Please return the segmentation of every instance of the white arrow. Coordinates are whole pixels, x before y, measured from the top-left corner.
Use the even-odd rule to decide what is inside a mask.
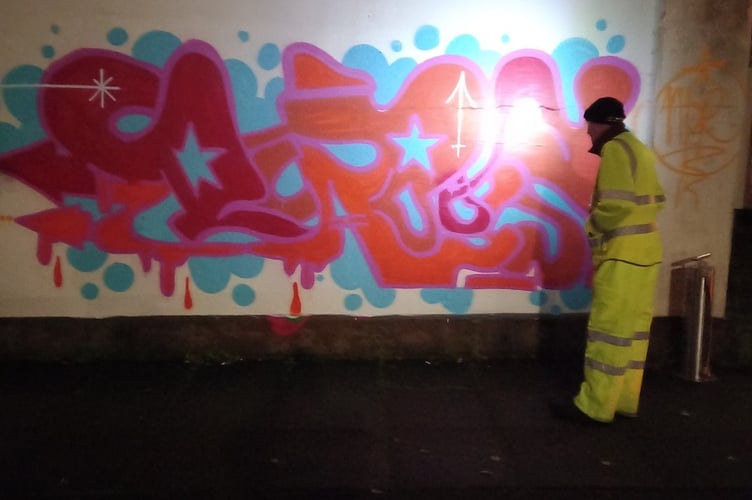
[[[463,118],[464,102],[466,98],[470,106],[477,107],[476,103],[473,100],[467,88],[465,72],[462,70],[458,82],[450,96],[446,99],[445,103],[450,103],[457,95],[457,132],[456,143],[451,146],[452,148],[456,150],[458,159],[460,156],[460,150],[466,146],[461,141]]]

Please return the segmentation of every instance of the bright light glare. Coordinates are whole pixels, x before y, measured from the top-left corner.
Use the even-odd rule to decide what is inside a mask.
[[[531,97],[525,97],[519,99],[514,102],[506,120],[504,134],[504,143],[508,146],[514,146],[522,144],[530,144],[534,138],[540,131],[544,125],[541,108],[537,100]]]

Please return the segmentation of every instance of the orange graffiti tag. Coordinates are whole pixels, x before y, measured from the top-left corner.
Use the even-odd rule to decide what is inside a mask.
[[[707,48],[696,65],[683,68],[662,88],[657,97],[657,109],[656,118],[657,128],[662,128],[665,140],[654,147],[657,161],[680,176],[675,200],[678,204],[684,195],[690,195],[695,203],[700,200],[698,186],[710,177],[724,170],[735,161],[740,153],[740,143],[737,139],[742,131],[742,115],[738,111],[738,103],[744,99],[741,85],[720,72],[727,62],[712,57]]]

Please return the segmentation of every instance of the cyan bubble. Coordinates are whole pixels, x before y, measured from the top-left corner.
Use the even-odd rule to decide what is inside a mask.
[[[249,306],[255,301],[256,295],[254,291],[250,286],[244,284],[240,284],[235,286],[232,293],[233,299],[237,305],[242,306]]]
[[[126,31],[122,28],[114,28],[108,32],[107,37],[109,43],[115,46],[119,46],[124,44],[128,39],[128,35]]]
[[[561,291],[560,295],[562,301],[567,308],[571,310],[581,310],[585,309],[590,305],[592,298],[592,290],[581,285],[577,287],[567,290]]]
[[[361,296],[357,294],[349,294],[345,299],[344,304],[346,309],[350,311],[355,311],[361,308],[363,303],[363,300]]]
[[[429,50],[438,46],[440,38],[440,32],[435,26],[429,25],[424,25],[417,30],[415,37],[415,45],[418,49],[425,50]]]
[[[123,292],[128,290],[133,285],[135,275],[131,267],[122,263],[114,263],[107,268],[104,273],[104,281],[106,286],[113,291],[118,292]]]
[[[244,42],[248,42],[250,38],[250,36],[248,32],[246,31],[239,31],[238,33],[238,37],[240,41]]]
[[[394,52],[400,52],[403,48],[402,42],[397,40],[391,42],[391,47]]]
[[[625,37],[621,35],[615,35],[608,40],[607,47],[607,51],[612,54],[620,53],[624,48],[626,44]]]
[[[426,302],[430,304],[441,304],[445,309],[454,314],[465,314],[471,307],[473,299],[473,290],[461,288],[453,289],[427,289],[421,290],[421,298]]]
[[[55,50],[52,46],[48,45],[46,45],[42,47],[41,52],[43,57],[47,59],[49,59],[53,58],[55,54]]]
[[[258,57],[259,66],[266,70],[270,70],[278,66],[281,60],[281,55],[279,47],[276,44],[268,43],[261,47]]]
[[[134,114],[123,115],[117,122],[116,126],[119,131],[132,134],[140,132],[146,129],[152,122],[152,118],[148,115],[138,114]]]
[[[60,28],[58,25],[54,24],[52,26],[51,24],[50,31],[54,34],[59,34],[60,32]]]
[[[81,272],[91,272],[100,268],[107,260],[108,254],[99,250],[95,244],[87,241],[84,244],[82,249],[71,247],[68,248],[66,253],[68,261],[73,268]]]
[[[607,28],[607,24],[606,20],[602,19],[601,19],[596,22],[596,29],[600,31],[605,31]]]
[[[206,257],[193,257],[188,260],[188,265],[194,282],[201,291],[208,293],[217,293],[225,289],[228,285],[232,275],[247,279],[257,276],[263,268],[264,260],[258,256],[250,255],[239,255],[224,258]]]
[[[417,64],[412,58],[399,58],[390,65],[382,52],[371,45],[360,44],[353,47],[348,50],[343,59],[343,64],[349,67],[365,71],[371,75],[375,81],[376,85],[375,100],[380,104],[384,104],[390,101],[400,90],[405,80]]]
[[[482,50],[479,41],[472,35],[464,34],[456,37],[448,44],[445,52],[448,54],[453,54],[462,56],[472,60],[484,69],[487,73],[491,73],[493,69],[496,65],[499,59],[499,54],[493,51],[488,51]]]
[[[535,291],[530,294],[529,299],[532,304],[539,307],[545,305],[548,299],[547,294],[543,291]]]
[[[132,51],[134,58],[162,67],[165,64],[173,52],[178,49],[181,44],[180,39],[171,33],[157,30],[146,33],[139,38],[134,44]]]
[[[83,285],[81,289],[81,293],[82,297],[88,300],[93,300],[97,298],[99,294],[99,287],[92,283],[88,283]]]

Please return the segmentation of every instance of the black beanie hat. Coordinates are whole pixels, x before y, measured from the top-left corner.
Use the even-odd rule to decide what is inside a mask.
[[[584,120],[594,123],[607,124],[622,122],[625,117],[624,109],[622,103],[618,100],[612,97],[601,97],[594,102],[584,111]]]

